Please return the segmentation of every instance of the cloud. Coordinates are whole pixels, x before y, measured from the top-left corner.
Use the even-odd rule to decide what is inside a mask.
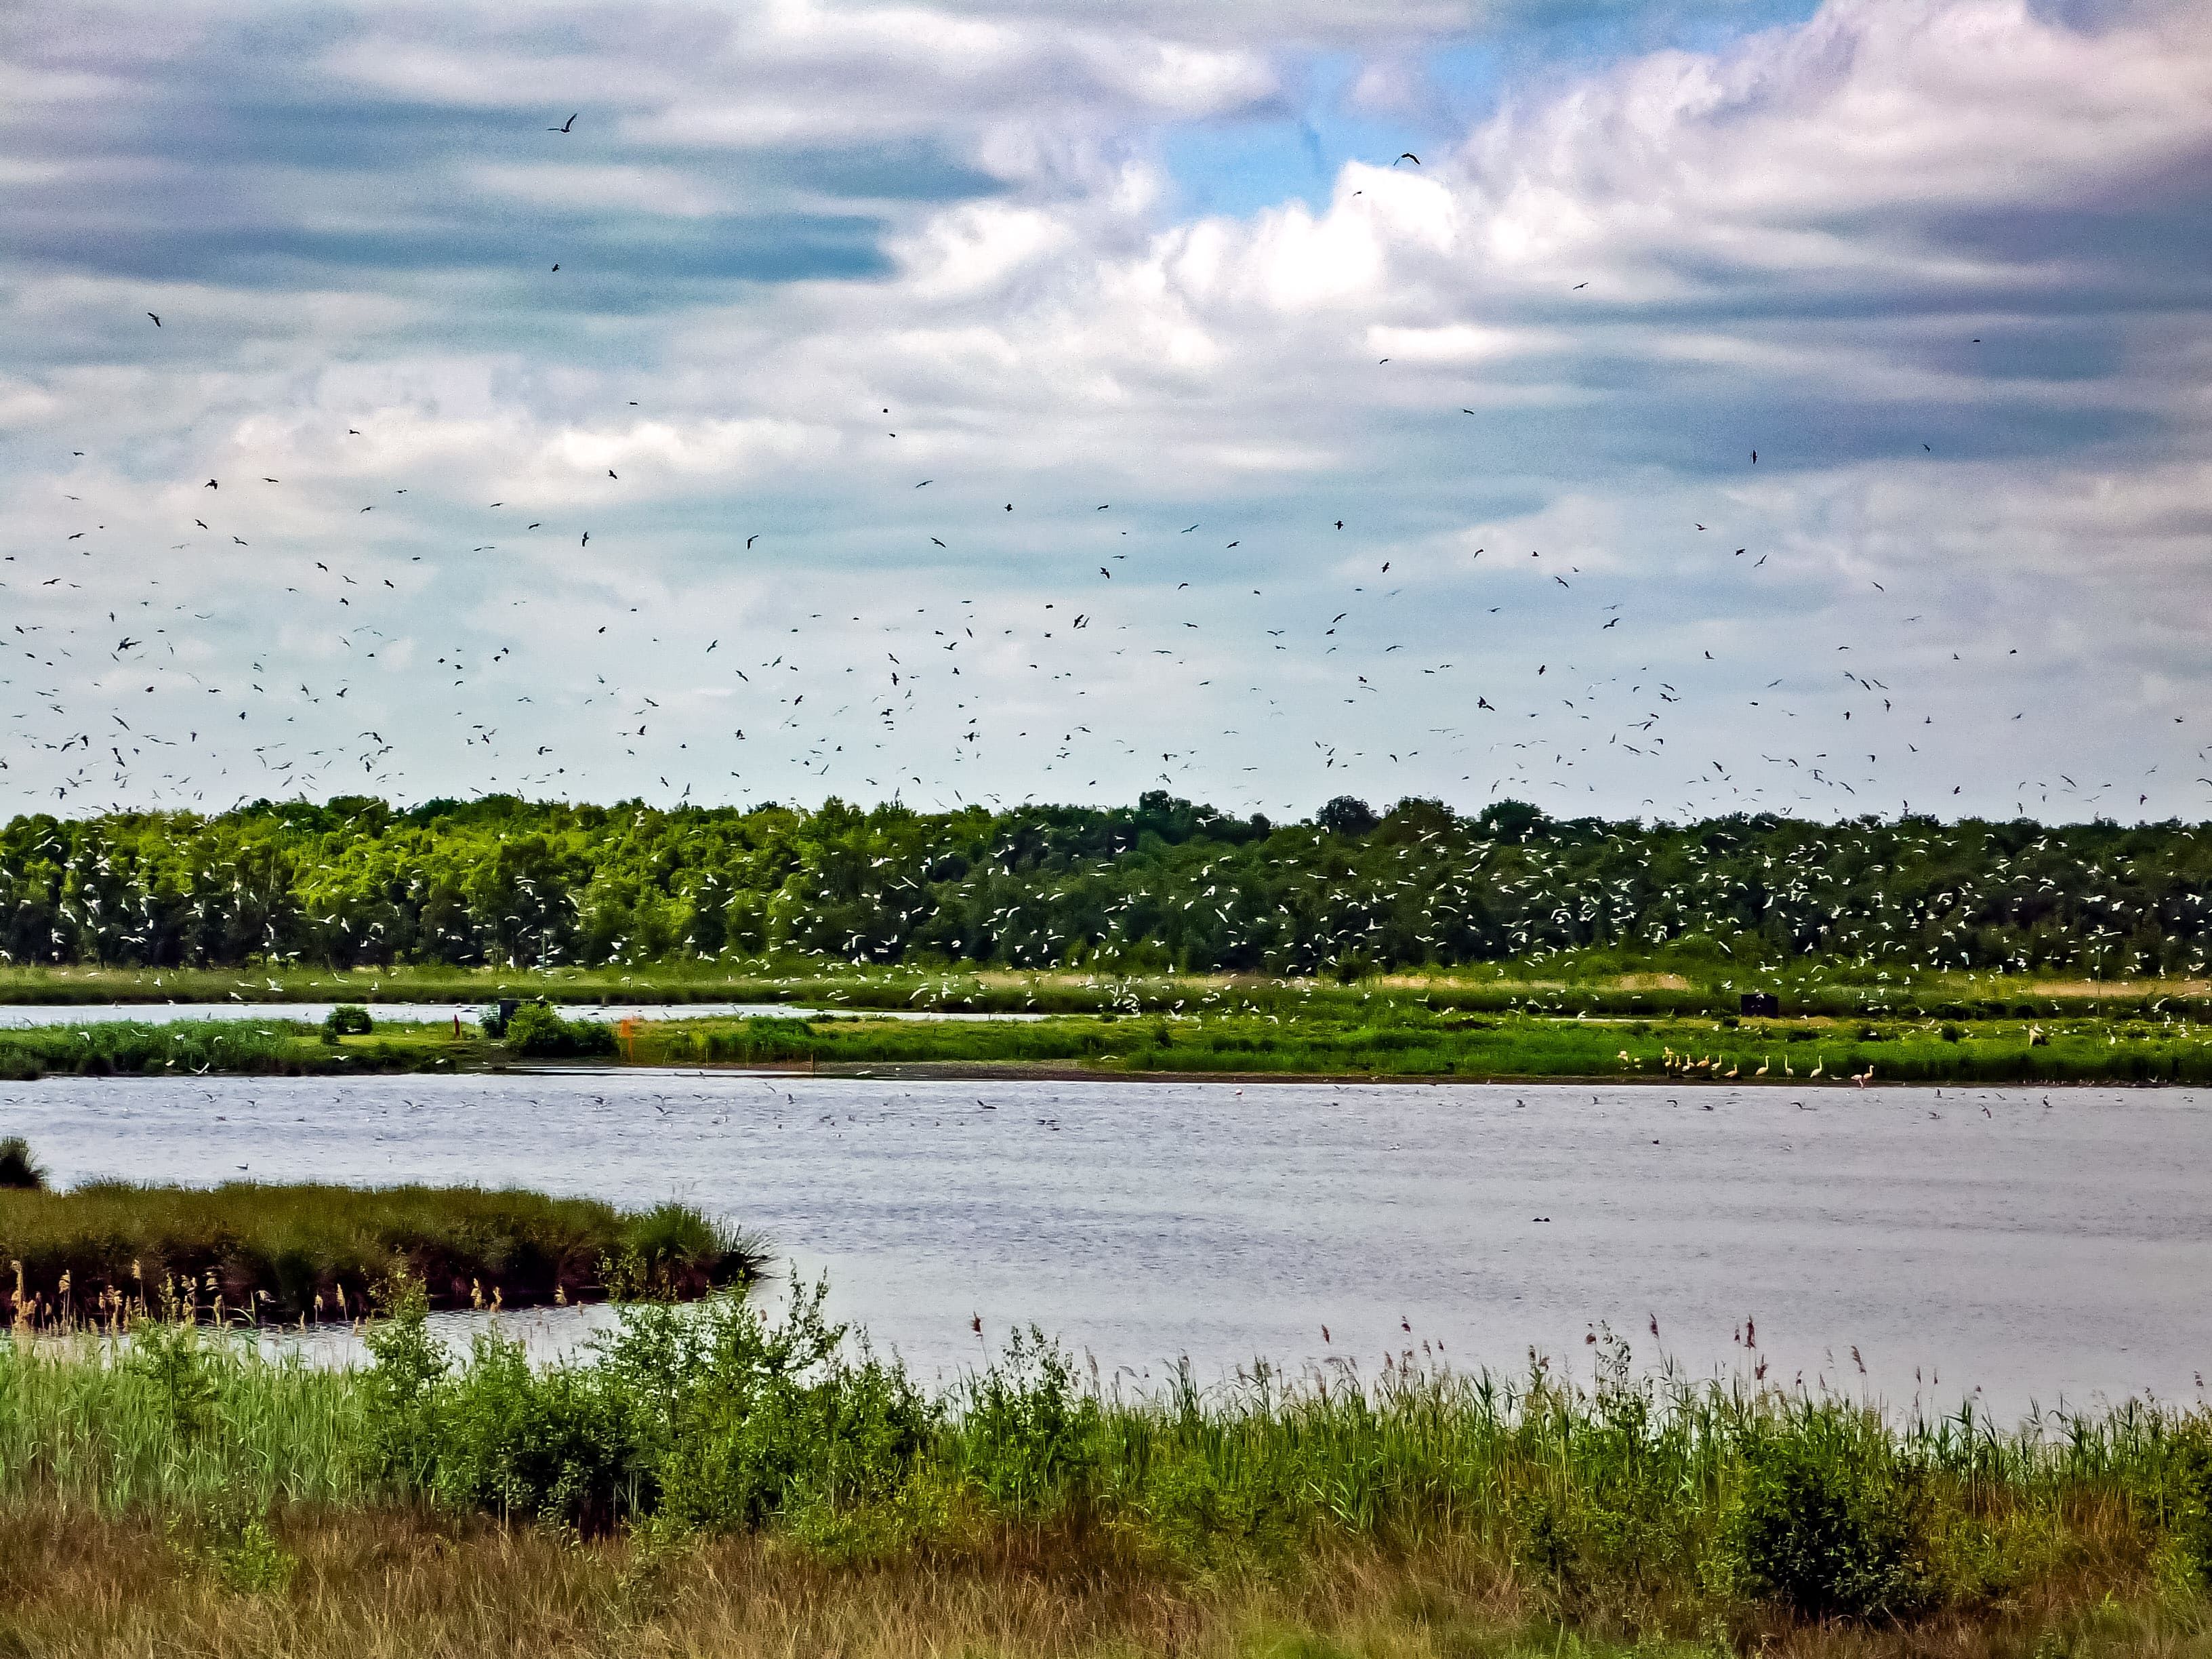
[[[2212,169],[2212,52],[2182,3],[2063,15],[2011,0],[1830,0],[1810,17],[1594,64],[1526,64],[1485,118],[1403,166],[1348,162],[1318,201],[1182,220],[1160,162],[1162,135],[1189,118],[1296,114],[1315,51],[1346,58],[1354,103],[1437,118],[1430,53],[1616,15],[1619,9],[1267,7],[787,4],[720,15],[665,6],[254,13],[225,5],[106,15],[10,55],[0,129],[0,331],[12,343],[0,386],[1,602],[17,655],[0,676],[17,803],[202,799],[346,786],[420,796],[476,789],[712,797],[1121,798],[1152,786],[1280,813],[1344,790],[1613,811],[1947,809],[2206,812],[2193,714],[2205,703],[2205,179]],[[79,738],[118,714],[180,746],[96,769]],[[408,736],[388,755],[348,746],[360,726]]]

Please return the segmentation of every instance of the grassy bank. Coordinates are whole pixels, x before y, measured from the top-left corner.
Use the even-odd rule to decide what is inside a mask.
[[[2097,979],[1869,967],[1860,962],[1772,952],[1749,938],[1736,956],[1713,947],[1639,956],[1618,951],[1560,951],[1511,962],[1393,971],[1352,979],[1228,974],[1121,973],[1101,969],[1018,970],[828,964],[808,957],[737,958],[550,970],[406,966],[343,971],[280,965],[245,969],[0,967],[0,1004],[81,1005],[181,1002],[430,1002],[472,1008],[506,996],[575,1004],[756,1002],[837,1009],[1054,1013],[1137,1012],[1252,1009],[1281,1014],[1389,1000],[1455,1012],[1661,1018],[1732,1013],[1743,990],[1774,991],[1790,1016],[2046,1019],[2083,1017],[2212,1019],[2212,984],[2203,979]]]
[[[2212,1029],[2171,1017],[1956,1021],[1811,1017],[1791,1019],[1585,1018],[1530,1012],[1474,1013],[1401,996],[1315,1001],[1284,1015],[1247,1004],[1231,1012],[1061,1016],[1017,1022],[919,1021],[852,1015],[639,1021],[621,1036],[606,1025],[532,1017],[520,1020],[505,1042],[487,1039],[473,1027],[380,1025],[373,1035],[330,1041],[319,1028],[293,1023],[106,1024],[0,1032],[0,1078],[80,1075],[329,1074],[465,1071],[537,1062],[665,1066],[924,1066],[966,1071],[1047,1067],[1111,1075],[1147,1074],[1451,1077],[1504,1080],[1570,1078],[1811,1085],[1867,1077],[1873,1082],[2212,1084]]]
[[[494,1339],[457,1363],[410,1312],[372,1332],[373,1370],[316,1373],[188,1328],[150,1336],[112,1359],[80,1343],[0,1346],[0,1630],[40,1652],[88,1636],[266,1651],[498,1651],[549,1638],[563,1652],[1511,1654],[1594,1647],[1962,1655],[2203,1650],[2212,1553],[2212,1420],[2140,1406],[2009,1432],[1976,1418],[1899,1425],[1840,1401],[1680,1382],[1634,1370],[1625,1346],[1601,1341],[1582,1383],[1541,1367],[1518,1382],[1431,1370],[1416,1349],[1376,1378],[1256,1376],[1214,1393],[1182,1384],[1146,1399],[1103,1393],[1053,1347],[1017,1333],[987,1367],[937,1396],[822,1319],[818,1291],[799,1291],[779,1319],[738,1303],[634,1307],[594,1355],[540,1372]],[[132,1585],[75,1609],[59,1586]]]
[[[652,1285],[681,1297],[752,1279],[761,1264],[754,1253],[695,1211],[671,1203],[647,1212],[624,1212],[604,1202],[514,1190],[406,1186],[374,1188],[232,1182],[211,1189],[98,1182],[65,1191],[0,1190],[1,1322],[32,1328],[93,1322],[110,1328],[152,1312],[195,1321],[274,1322],[366,1316],[376,1291],[399,1268],[421,1285],[433,1306],[525,1305],[604,1299],[611,1286]]]
[[[639,1024],[625,1042],[633,1064],[1057,1066],[1113,1073],[1306,1073],[1498,1079],[1644,1078],[1688,1082],[1819,1083],[1870,1075],[1873,1081],[1956,1083],[2115,1082],[2212,1083],[2212,1032],[2177,1024],[2103,1020],[1977,1022],[1662,1020],[1595,1021],[1521,1015],[1474,1016],[1401,1002],[1378,1002],[1359,1011],[1310,1010],[1297,1020],[1254,1014],[1068,1018],[1012,1024],[908,1022],[854,1017],[807,1020],[773,1018]]]
[[[127,1020],[0,1030],[0,1079],[30,1079],[46,1075],[336,1075],[367,1072],[441,1071],[487,1058],[490,1051],[478,1041],[453,1039],[451,1026],[381,1026],[370,1036],[325,1042],[320,1026],[273,1017],[266,1020],[216,1020],[155,1023]]]

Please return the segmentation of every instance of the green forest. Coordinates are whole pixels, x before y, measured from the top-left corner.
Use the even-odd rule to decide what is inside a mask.
[[[166,812],[13,818],[0,833],[0,957],[16,966],[444,965],[530,969],[791,956],[846,963],[1338,975],[1612,951],[1626,965],[1687,951],[1750,957],[1815,957],[1869,969],[2083,973],[2109,977],[2202,973],[2212,931],[2212,826],[1862,818],[1837,823],[1741,815],[1682,824],[1554,818],[1512,801],[1466,817],[1436,801],[1408,798],[1382,813],[1342,796],[1297,823],[1239,817],[1155,792],[1127,809],[1040,806],[940,813],[830,801],[817,810],[574,805],[499,797],[398,808],[369,798],[255,805],[214,817]]]

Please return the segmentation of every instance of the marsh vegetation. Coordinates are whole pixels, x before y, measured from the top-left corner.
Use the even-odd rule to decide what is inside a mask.
[[[933,1394],[823,1316],[821,1287],[798,1287],[776,1315],[728,1296],[691,1308],[634,1304],[591,1353],[542,1369],[495,1332],[455,1356],[431,1337],[419,1291],[401,1291],[368,1336],[374,1363],[356,1370],[311,1370],[196,1325],[140,1322],[122,1350],[88,1339],[0,1344],[0,1516],[16,1593],[0,1609],[0,1631],[33,1651],[148,1638],[159,1615],[190,1645],[276,1642],[289,1651],[512,1650],[562,1623],[562,1650],[784,1650],[803,1632],[846,1652],[1457,1654],[1662,1645],[1851,1652],[2185,1651],[2202,1638],[2212,1555],[2212,1426],[2201,1413],[2135,1405],[2008,1430],[1973,1415],[1900,1424],[1842,1400],[1637,1372],[1625,1343],[1595,1331],[1577,1382],[1547,1361],[1516,1378],[1454,1375],[1413,1346],[1372,1377],[1335,1367],[1294,1379],[1259,1369],[1210,1390],[1184,1375],[1146,1395],[1114,1390],[1035,1332],[1014,1330],[951,1388]],[[134,1594],[65,1608],[94,1563]]]
[[[264,1326],[366,1316],[379,1290],[397,1273],[411,1279],[428,1306],[510,1308],[593,1301],[649,1287],[669,1297],[690,1297],[751,1280],[763,1265],[758,1251],[695,1209],[672,1202],[632,1212],[590,1199],[468,1187],[356,1187],[231,1182],[210,1188],[98,1181],[59,1192],[22,1184],[0,1193],[0,1319],[21,1333],[90,1325],[111,1334],[155,1323]]]

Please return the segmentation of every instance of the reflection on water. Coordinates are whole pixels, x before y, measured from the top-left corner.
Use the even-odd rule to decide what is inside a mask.
[[[1948,1407],[1977,1384],[2001,1413],[2144,1391],[2190,1399],[2212,1353],[2212,1207],[2202,1175],[2212,1153],[2212,1112],[2202,1091],[1887,1090],[927,1082],[628,1073],[585,1075],[322,1079],[63,1079],[0,1086],[0,1133],[25,1133],[61,1182],[93,1177],[514,1182],[641,1205],[678,1195],[766,1235],[800,1274],[831,1273],[834,1306],[932,1377],[971,1364],[1013,1323],[1035,1322],[1098,1358],[1103,1374],[1144,1378],[1184,1353],[1207,1378],[1259,1356],[1293,1365],[1430,1346],[1454,1365],[1520,1368],[1530,1346],[1581,1363],[1585,1333],[1601,1322],[1698,1374],[1746,1368],[1745,1321],[1753,1320],[1768,1377]],[[574,1338],[587,1316],[516,1315],[550,1350]]]

